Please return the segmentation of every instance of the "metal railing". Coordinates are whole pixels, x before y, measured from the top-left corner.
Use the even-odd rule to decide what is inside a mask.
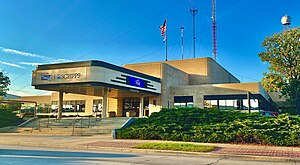
[[[72,136],[74,136],[75,132],[75,124],[79,122],[80,120],[81,124],[80,128],[82,128],[82,123],[83,117],[79,118],[81,119],[76,119],[72,124],[73,129],[72,130]]]
[[[53,112],[51,115],[51,112],[48,116],[48,120],[46,128],[49,128],[50,118],[50,116],[54,116],[54,118],[56,113],[57,115],[57,112]],[[55,121],[59,120],[57,119],[57,117]]]

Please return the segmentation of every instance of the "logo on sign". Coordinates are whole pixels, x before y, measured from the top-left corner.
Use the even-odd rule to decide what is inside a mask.
[[[50,73],[43,73],[45,74],[41,75],[41,80],[45,80],[50,81],[52,80],[52,76],[50,75],[48,74]]]
[[[141,88],[145,88],[145,81],[141,79],[134,77],[129,76],[127,77],[128,79],[128,84],[132,86],[140,87]]]
[[[65,80],[78,79],[82,76],[81,75],[80,73],[71,73],[69,74],[58,74],[56,75],[56,79],[60,80],[64,79]]]
[[[135,82],[136,87],[137,86],[141,86],[141,82],[137,79]]]

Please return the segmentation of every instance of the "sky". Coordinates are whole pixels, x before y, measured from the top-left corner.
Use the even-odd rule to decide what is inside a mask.
[[[46,91],[36,90],[31,86],[31,75],[36,65],[54,63],[90,60],[100,60],[120,66],[129,63],[165,61],[165,48],[159,28],[167,17],[168,53],[168,60],[177,60],[182,58],[181,39],[180,27],[184,26],[184,59],[192,58],[192,16],[189,10],[193,7],[198,9],[195,19],[196,25],[196,58],[212,57],[212,43],[211,0],[99,0],[0,0],[0,68],[11,80],[8,93],[22,96],[27,95],[41,95],[50,93]],[[268,64],[260,61],[258,54],[264,50],[260,45],[265,37],[282,31],[283,27],[280,21],[282,16],[287,15],[292,17],[292,27],[299,27],[300,23],[300,0],[216,0],[217,30],[217,62],[234,75],[242,82],[259,82],[263,76],[263,72],[267,72]]]

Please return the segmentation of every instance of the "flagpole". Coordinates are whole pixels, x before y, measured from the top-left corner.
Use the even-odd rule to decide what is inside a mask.
[[[181,29],[181,41],[182,55],[182,60],[184,57],[184,26],[182,26]]]
[[[167,28],[168,24],[167,26],[168,21],[167,20],[167,16],[166,19],[166,33],[165,31],[166,43],[165,41],[166,45],[166,49],[165,47],[166,53],[165,51],[166,56],[166,60],[164,61],[168,61],[168,39],[167,35],[168,31]]]

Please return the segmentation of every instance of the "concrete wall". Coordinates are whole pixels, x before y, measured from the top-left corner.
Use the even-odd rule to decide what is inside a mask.
[[[162,64],[162,74],[163,76],[161,80],[162,84],[162,87],[161,92],[162,90],[161,97],[161,105],[164,109],[165,108],[171,107],[170,92],[170,87],[173,86],[179,86],[188,85],[188,81],[189,77],[188,74],[170,65],[166,64]]]
[[[191,85],[209,84],[232,83],[239,83],[240,81],[220,65],[211,58],[193,58],[195,59],[174,60],[158,62],[147,63],[129,64],[124,65],[124,67],[130,69],[146,74],[148,74],[155,77],[162,78],[163,76],[161,71],[162,69],[160,64],[167,64],[184,72],[188,74],[188,84]]]
[[[189,74],[188,74],[180,69],[169,64],[169,60],[166,62],[147,63],[135,64],[128,64],[124,66],[124,67],[143,73],[148,74],[155,77],[161,78],[162,87],[161,90],[161,95],[158,97],[150,97],[149,104],[149,109],[150,115],[152,112],[156,112],[162,108],[166,108],[168,107],[168,103],[169,101],[169,106],[171,106],[170,99],[170,88],[171,86],[175,86],[188,85],[189,83]],[[178,62],[174,62],[170,61],[179,67],[183,69],[184,68],[190,68],[189,72],[197,71],[197,69],[189,67],[188,63],[183,63],[186,65],[179,65],[182,63]],[[154,99],[155,100],[157,101],[157,105],[155,106],[152,104]]]
[[[213,84],[230,83],[240,83],[240,81],[229,72],[220,65],[217,62],[210,58],[207,58],[207,83],[209,84]]]
[[[161,66],[162,68],[161,62],[151,62],[153,63],[148,63],[132,64],[127,64],[122,67],[129,69],[142,73],[147,74],[154,77],[161,78],[162,78],[162,70]]]

